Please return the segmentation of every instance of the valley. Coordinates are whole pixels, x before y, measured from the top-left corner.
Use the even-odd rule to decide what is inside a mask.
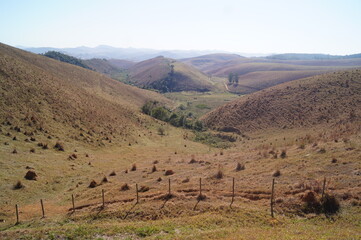
[[[361,234],[361,114],[359,106],[361,102],[361,72],[359,59],[347,59],[318,60],[303,60],[246,58],[235,54],[213,54],[187,59],[153,58],[136,63],[118,59],[94,59],[82,60],[90,69],[62,62],[1,44],[0,49],[0,169],[0,239],[244,239],[339,239],[352,239]],[[204,127],[199,130],[183,126],[175,127],[170,121],[173,113],[184,116],[183,121],[200,121]],[[151,102],[167,112],[167,121],[161,121],[152,109],[150,114],[143,113],[142,107]],[[228,83],[228,73],[238,73],[238,83]],[[36,180],[28,180],[23,177],[30,171],[36,172]],[[19,209],[19,223],[16,224],[15,204]],[[44,202],[45,218],[42,218],[40,200]],[[271,216],[270,204],[274,207],[274,217]],[[273,178],[276,190],[272,193]],[[73,195],[75,208],[71,208]]]

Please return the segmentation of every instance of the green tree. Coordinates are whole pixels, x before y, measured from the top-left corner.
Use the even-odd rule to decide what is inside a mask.
[[[239,80],[239,78],[238,73],[235,73],[234,76],[234,82],[238,84]]]
[[[231,71],[228,76],[228,80],[230,84],[231,83],[233,82],[233,74]]]

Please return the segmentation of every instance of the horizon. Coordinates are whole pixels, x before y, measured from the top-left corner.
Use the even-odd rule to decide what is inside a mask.
[[[156,51],[190,51],[198,52],[196,51],[203,52],[213,52],[211,53],[205,53],[206,55],[211,54],[233,54],[240,55],[244,54],[246,55],[250,55],[254,57],[260,57],[276,55],[289,54],[307,54],[311,55],[315,54],[335,56],[346,56],[350,55],[361,54],[361,50],[360,52],[356,52],[349,54],[332,54],[320,52],[309,52],[311,53],[303,52],[281,52],[283,53],[278,52],[268,53],[246,52],[233,52],[225,50],[215,49],[161,49],[147,48],[139,47],[141,48],[131,47],[119,47],[108,45],[101,44],[101,45],[90,46],[86,46],[64,47],[43,46],[39,47],[28,46],[16,45],[17,46],[10,45],[10,46],[22,49],[30,49],[49,48],[53,48],[57,50],[65,49],[88,48],[95,49],[101,47],[109,47],[119,49],[151,50]]]
[[[268,55],[275,54],[291,53],[345,55],[360,53],[361,33],[357,30],[361,22],[361,17],[357,11],[361,6],[361,2],[356,0],[338,1],[303,1],[296,4],[281,0],[269,2],[261,0],[249,2],[228,0],[223,2],[201,0],[194,2],[189,1],[175,2],[164,2],[160,0],[150,2],[143,0],[131,2],[127,1],[123,2],[111,0],[104,2],[94,0],[90,1],[83,0],[72,2],[68,0],[59,2],[50,2],[42,0],[30,1],[0,2],[1,9],[8,9],[0,17],[0,38],[1,42],[13,46],[65,48],[75,48],[79,46],[85,46],[93,48],[100,45],[104,45],[120,48],[151,49],[169,51],[173,50],[188,51],[214,51],[236,53]]]

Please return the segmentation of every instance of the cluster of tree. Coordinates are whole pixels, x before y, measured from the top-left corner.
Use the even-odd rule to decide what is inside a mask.
[[[174,69],[174,65],[172,63],[170,66],[169,64],[170,70],[170,71],[166,77],[158,81],[151,83],[150,86],[151,88],[156,89],[163,93],[168,92],[173,92],[174,89],[176,85],[176,80],[175,82],[176,76]],[[149,77],[151,80],[151,75]]]
[[[56,59],[56,60],[64,62],[78,66],[88,69],[92,70],[91,68],[84,64],[82,60],[56,51],[49,51],[44,54],[41,55],[43,55],[50,58]]]
[[[229,83],[237,83],[238,85],[239,79],[238,73],[231,73],[233,72],[229,73],[228,78]]]
[[[168,122],[172,125],[176,127],[183,127],[188,129],[192,129],[198,131],[203,131],[204,129],[202,122],[194,118],[191,113],[187,115],[180,113],[173,112],[160,104],[159,102],[155,101],[148,101],[142,108],[142,112],[153,117],[162,121]]]

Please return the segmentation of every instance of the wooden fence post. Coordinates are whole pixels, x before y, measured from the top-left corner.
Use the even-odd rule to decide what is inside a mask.
[[[104,189],[102,189],[102,208],[105,208],[105,202],[104,193]]]
[[[44,209],[43,200],[42,199],[40,200],[42,212],[42,218],[45,218],[45,210]]]
[[[168,182],[168,186],[169,184],[168,189],[168,195],[171,196],[171,181],[169,177]]]
[[[232,183],[232,198],[230,206],[231,207],[234,201],[235,191],[235,179],[233,176]]]
[[[19,224],[19,215],[18,210],[18,206],[16,203],[15,207],[16,211],[16,224]]]
[[[273,208],[274,200],[273,201],[274,197],[274,185],[275,181],[274,177],[272,181],[272,185],[271,200],[270,204],[271,208],[271,215],[273,219],[274,216],[274,212]]]
[[[136,203],[139,203],[139,197],[138,188],[138,184],[136,184],[136,199],[137,199]]]
[[[72,193],[72,202],[73,210],[73,214],[75,211],[75,205],[74,196]]]
[[[202,194],[202,178],[200,178],[199,181],[199,195],[201,198]]]
[[[324,177],[323,186],[322,191],[322,195],[321,199],[323,200],[325,191],[326,183],[326,177]]]

